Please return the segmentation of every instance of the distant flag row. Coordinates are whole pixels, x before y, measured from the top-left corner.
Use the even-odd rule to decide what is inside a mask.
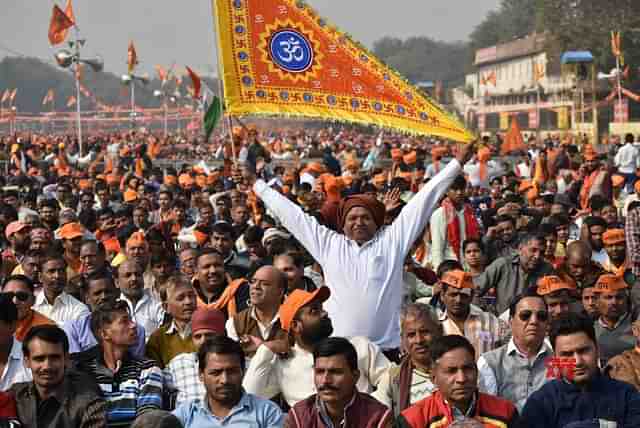
[[[17,92],[17,88],[13,88],[15,89],[6,89],[3,93],[1,98],[0,99],[0,103],[2,104],[8,101],[11,103],[13,103],[16,97]]]

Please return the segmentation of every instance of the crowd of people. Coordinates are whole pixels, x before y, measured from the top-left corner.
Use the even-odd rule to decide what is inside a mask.
[[[90,136],[83,154],[72,136],[21,134],[0,138],[8,173],[0,178],[0,280],[0,425],[40,428],[157,427],[417,428],[430,427],[557,428],[640,427],[640,145],[632,136],[591,145],[558,135],[530,139],[522,151],[508,153],[499,138],[459,145],[434,139],[330,129],[287,131],[239,127],[207,144],[192,137],[189,142],[220,161],[213,165],[198,158],[179,166],[166,163],[178,138],[161,139],[146,131]]]

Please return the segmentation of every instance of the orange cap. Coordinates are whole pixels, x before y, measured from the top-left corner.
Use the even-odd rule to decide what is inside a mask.
[[[625,243],[625,233],[624,229],[608,229],[603,235],[603,241],[604,245],[608,245],[623,244]]]
[[[463,290],[468,290],[469,294],[475,287],[473,281],[473,277],[470,273],[459,270],[453,270],[445,273],[441,280],[442,283],[455,288]]]
[[[121,177],[116,174],[109,174],[106,176],[106,180],[108,184],[115,184],[119,183]]]
[[[134,232],[129,238],[126,243],[126,248],[128,249],[133,246],[138,246],[143,245],[148,248],[148,244],[145,238],[144,232],[138,231],[139,232]]]
[[[289,331],[292,322],[296,314],[300,309],[313,301],[325,302],[330,296],[330,289],[324,285],[313,292],[309,292],[297,289],[290,293],[289,295],[281,305],[279,311],[280,322],[281,326],[284,331]]]
[[[208,240],[209,239],[209,235],[196,229],[193,229],[193,234],[195,238],[198,245],[201,246],[205,244]]]
[[[177,177],[174,175],[166,175],[163,181],[165,185],[170,186],[176,185],[178,181],[177,182]]]
[[[194,181],[192,177],[188,174],[181,174],[178,178],[178,183],[183,187],[189,187],[193,185]]]
[[[207,183],[207,176],[203,174],[200,174],[196,176],[195,182],[198,187],[202,188],[206,187]]]
[[[75,238],[84,236],[84,230],[81,224],[73,222],[65,224],[60,230],[59,233],[60,238],[70,240]]]
[[[132,202],[137,200],[138,199],[138,195],[136,191],[129,189],[128,190],[124,192],[124,201],[127,202]]]
[[[360,167],[359,163],[357,160],[353,159],[348,159],[345,163],[345,169],[351,171],[358,171]]]
[[[326,168],[321,164],[318,162],[310,162],[310,163],[306,165],[306,169],[311,172],[319,174],[322,174],[326,172]]]
[[[413,151],[403,156],[403,160],[405,164],[410,165],[414,165],[417,161],[417,153],[414,151]]]
[[[541,296],[545,296],[560,290],[574,290],[577,288],[572,284],[570,284],[557,276],[545,276],[538,280],[537,285],[537,293]]]
[[[609,293],[618,291],[623,289],[627,289],[628,285],[623,278],[617,275],[611,274],[604,274],[599,277],[596,283],[594,292],[603,293]]]
[[[341,192],[344,187],[344,180],[340,177],[335,177],[331,175],[326,175],[324,179],[324,188],[329,200],[340,200]]]
[[[104,240],[103,243],[104,246],[106,251],[112,253],[116,253],[120,252],[121,248],[119,242],[117,238],[109,238],[111,239]]]
[[[613,187],[617,188],[622,186],[624,184],[625,180],[626,179],[622,176],[617,174],[613,174],[611,179]]]

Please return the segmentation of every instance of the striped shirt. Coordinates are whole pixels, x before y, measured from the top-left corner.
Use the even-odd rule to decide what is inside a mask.
[[[163,373],[155,361],[146,359],[136,359],[129,354],[120,362],[119,367],[115,372],[105,366],[102,352],[99,345],[86,351],[72,355],[77,369],[88,374],[94,378],[100,387],[107,402],[107,426],[111,428],[128,427],[139,414],[149,410],[162,409],[163,387]]]

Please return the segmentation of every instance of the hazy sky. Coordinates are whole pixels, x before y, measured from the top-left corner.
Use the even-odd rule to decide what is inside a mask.
[[[155,64],[168,64],[189,65],[202,73],[215,73],[216,64],[212,20],[211,0],[74,0],[75,13],[83,36],[89,41],[82,54],[100,53],[104,58],[106,70],[117,73],[125,73],[128,40],[135,40],[141,70],[152,72]],[[426,36],[442,40],[464,40],[490,9],[496,8],[500,0],[307,0],[322,15],[368,47],[377,39],[386,35],[401,37]],[[8,55],[7,48],[29,56],[50,58],[55,51],[48,43],[47,34],[50,15],[54,0],[2,0],[3,12],[0,18],[0,56]],[[58,0],[58,4],[63,8],[67,0]]]

